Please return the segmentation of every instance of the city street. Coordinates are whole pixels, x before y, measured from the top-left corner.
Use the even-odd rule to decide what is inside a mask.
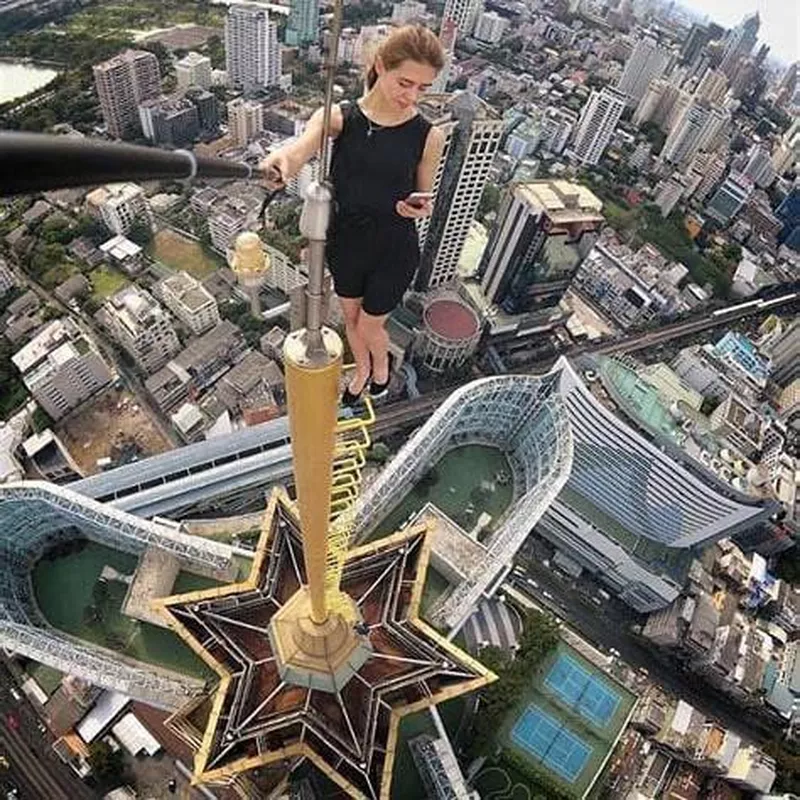
[[[611,647],[619,651],[622,661],[637,669],[645,668],[651,679],[666,691],[691,704],[704,714],[715,719],[747,740],[763,743],[771,738],[778,730],[757,717],[751,710],[745,711],[729,698],[690,673],[681,671],[675,663],[659,657],[659,650],[633,633],[630,626],[637,621],[637,614],[631,609],[615,599],[604,601],[599,608],[590,600],[592,592],[587,592],[587,587],[600,587],[592,581],[579,577],[573,589],[571,579],[535,561],[527,563],[528,574],[539,586],[535,589],[524,579],[511,574],[508,578],[518,590],[527,593],[541,605],[548,607],[590,642],[607,653]],[[543,596],[544,591],[552,596],[552,601]]]

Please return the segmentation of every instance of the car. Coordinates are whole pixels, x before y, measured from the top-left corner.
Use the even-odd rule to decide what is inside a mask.
[[[609,651],[612,656],[619,658],[621,657],[621,653],[616,649],[612,647],[613,648],[609,648]]]
[[[552,594],[545,590],[543,593],[543,597],[548,600],[552,600],[554,599],[552,595]]]
[[[22,699],[22,697],[18,690],[13,687],[10,687],[10,692],[12,696],[15,701],[20,702]]]
[[[597,606],[599,607],[602,606],[602,602],[599,597],[595,596],[591,596],[591,602]]]
[[[536,589],[538,589],[539,586],[537,582],[530,578],[529,577],[526,581],[529,585]]]

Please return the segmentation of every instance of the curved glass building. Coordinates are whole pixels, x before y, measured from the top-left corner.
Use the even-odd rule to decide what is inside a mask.
[[[31,583],[31,569],[48,548],[79,538],[85,538],[133,554],[140,554],[148,548],[156,548],[178,559],[180,563],[196,571],[219,575],[229,572],[232,559],[230,548],[222,544],[190,536],[94,501],[55,484],[32,481],[0,485],[0,646],[65,672],[78,675],[99,686],[116,690],[161,707],[177,707],[203,688],[202,683],[173,672],[137,662],[105,648],[74,638],[50,626],[38,608]]]

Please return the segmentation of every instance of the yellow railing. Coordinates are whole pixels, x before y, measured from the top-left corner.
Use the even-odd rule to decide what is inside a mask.
[[[349,544],[354,505],[361,487],[362,469],[366,461],[366,454],[371,444],[369,429],[375,422],[374,410],[370,400],[367,396],[360,407],[357,415],[352,407],[345,412],[352,415],[340,417],[336,430],[336,444],[334,455],[325,580],[326,598],[329,610],[341,610],[339,586]]]

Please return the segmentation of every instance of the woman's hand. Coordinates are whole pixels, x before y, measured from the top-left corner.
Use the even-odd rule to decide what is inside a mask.
[[[396,204],[395,208],[398,215],[406,218],[419,219],[431,216],[433,205],[432,200],[425,200],[420,204],[411,204],[403,200],[399,200]]]
[[[278,150],[265,157],[259,164],[259,169],[262,173],[267,187],[271,190],[282,188],[290,180],[293,175],[293,170],[291,160],[287,154],[282,150]]]

